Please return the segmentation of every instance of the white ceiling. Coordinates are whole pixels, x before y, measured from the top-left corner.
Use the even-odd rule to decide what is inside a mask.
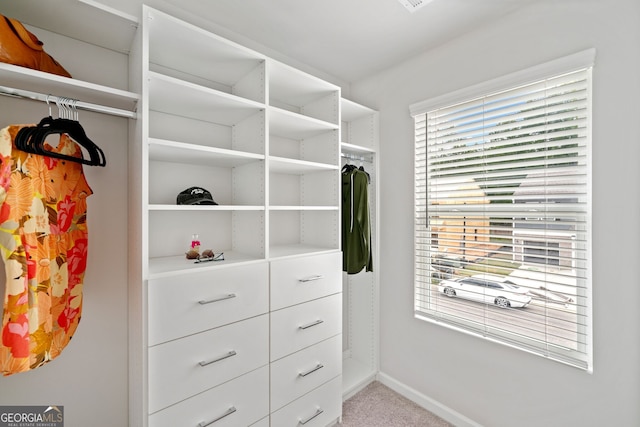
[[[148,0],[78,0],[82,3],[102,5],[139,18],[142,2],[202,26],[206,26],[226,37],[281,60],[289,59],[295,61],[294,66],[306,65],[348,83],[364,78],[481,26],[486,25],[521,7],[538,0],[435,0],[411,14],[398,0]],[[24,6],[29,2],[13,2]]]

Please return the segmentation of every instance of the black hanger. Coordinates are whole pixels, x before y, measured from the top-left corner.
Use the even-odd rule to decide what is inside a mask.
[[[38,125],[34,127],[25,127],[20,129],[15,139],[16,148],[26,152],[63,159],[92,166],[106,166],[106,159],[103,152],[86,134],[82,126],[77,119],[63,118],[52,118],[50,110],[50,115],[42,119]],[[87,160],[82,154],[78,157],[61,153],[47,149],[45,142],[47,136],[57,134],[66,134],[76,143],[85,149],[89,156]],[[58,103],[59,108],[63,108]]]
[[[348,163],[342,167],[342,172],[344,173],[348,173],[358,168],[354,165],[352,165]]]
[[[366,175],[367,179],[368,184],[369,183],[371,182],[371,178],[368,172],[366,172],[363,166],[361,166],[357,169],[362,172]]]

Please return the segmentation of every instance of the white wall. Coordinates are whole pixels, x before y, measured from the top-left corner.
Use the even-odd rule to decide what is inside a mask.
[[[126,426],[128,417],[127,372],[128,355],[127,340],[127,119],[81,111],[80,120],[89,137],[104,150],[107,163],[106,167],[83,167],[94,194],[88,198],[88,218],[89,240],[88,263],[84,283],[84,306],[80,324],[70,343],[58,358],[35,370],[0,378],[0,405],[64,405],[66,427],[107,427]],[[45,47],[75,78],[126,89],[127,83],[128,62],[126,56],[52,34],[45,31],[32,29],[45,43]],[[15,123],[35,123],[48,114],[46,104],[0,96],[0,128]],[[0,282],[0,292],[4,296],[4,278]]]
[[[640,426],[640,290],[637,265],[640,259],[640,191],[639,143],[640,99],[640,3],[636,0],[544,0],[502,19],[491,28],[482,28],[351,87],[354,99],[381,110],[381,224],[381,371],[388,377],[482,425],[494,427],[561,427]],[[413,253],[412,226],[413,155],[412,124],[408,109],[410,104],[592,47],[598,49],[594,71],[593,154],[593,223],[594,369],[593,374],[413,318]]]

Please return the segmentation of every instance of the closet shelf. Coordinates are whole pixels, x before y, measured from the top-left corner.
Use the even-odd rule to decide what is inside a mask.
[[[292,205],[288,206],[284,205],[272,205],[268,207],[270,211],[338,211],[340,207],[334,206],[310,206]]]
[[[346,153],[363,154],[375,154],[376,150],[372,148],[344,142],[341,142],[341,151]]]
[[[311,172],[316,172],[332,170],[338,170],[340,166],[314,162],[286,158],[273,156],[269,156],[270,168],[271,172],[295,175],[298,175]]]
[[[1,85],[17,89],[69,98],[85,102],[134,112],[139,99],[139,95],[131,92],[80,80],[56,75],[0,62],[0,79]]]
[[[150,204],[148,208],[151,211],[173,211],[178,212],[191,211],[195,212],[204,211],[264,211],[266,207],[257,205],[186,205],[164,204]]]
[[[224,254],[224,261],[215,261],[200,263],[195,263],[194,260],[187,260],[184,254],[174,256],[151,258],[149,261],[149,279],[155,279],[163,277],[178,276],[188,273],[192,273],[196,271],[202,271],[223,268],[240,265],[244,263],[253,263],[265,260],[260,258],[239,252],[223,250]]]
[[[339,129],[339,126],[335,124],[276,107],[269,107],[269,134],[296,140],[301,140],[322,134],[331,131]]]
[[[154,138],[149,138],[149,156],[151,160],[175,163],[196,164],[208,166],[225,167],[234,167],[253,162],[265,160],[265,155],[219,148]]]
[[[229,126],[234,125],[264,109],[264,105],[260,103],[206,87],[155,72],[149,70],[150,109],[162,112]]]

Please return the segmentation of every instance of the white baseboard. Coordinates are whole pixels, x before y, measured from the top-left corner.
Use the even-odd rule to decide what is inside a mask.
[[[470,419],[448,407],[435,400],[400,382],[386,374],[379,372],[377,378],[381,383],[424,408],[458,427],[482,427],[482,425]]]

